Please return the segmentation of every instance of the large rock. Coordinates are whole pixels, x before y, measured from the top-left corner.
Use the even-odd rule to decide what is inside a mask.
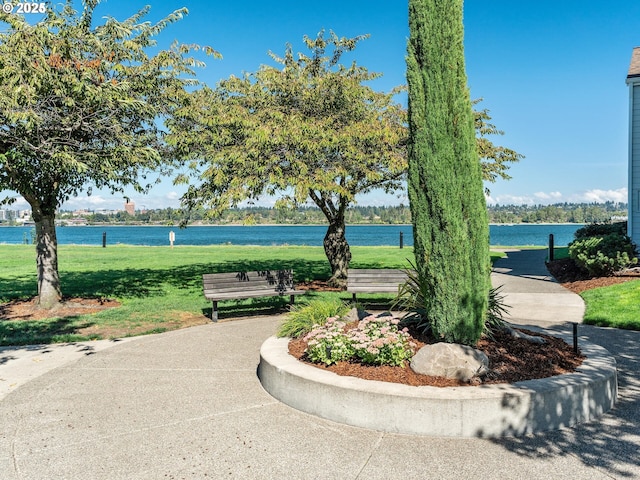
[[[362,320],[367,317],[373,314],[364,310],[361,310],[354,307],[342,318],[348,323]],[[403,315],[390,312],[383,312],[381,313],[375,314],[375,318],[392,317],[396,318],[400,320]]]
[[[371,314],[363,310],[360,310],[354,307],[343,317],[346,322],[346,323],[357,322],[370,315]]]
[[[457,379],[468,383],[473,377],[485,375],[489,370],[489,360],[485,353],[468,346],[441,342],[431,345],[427,345],[420,349],[411,361],[411,368],[417,373],[426,375]]]

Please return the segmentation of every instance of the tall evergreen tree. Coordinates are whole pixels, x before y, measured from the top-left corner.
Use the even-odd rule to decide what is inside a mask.
[[[474,119],[467,83],[464,61],[462,14],[464,0],[409,0],[409,18],[410,32],[407,61],[407,75],[409,94],[409,167],[408,190],[414,226],[414,248],[418,275],[426,293],[426,319],[436,336],[450,342],[473,344],[479,339],[484,326],[490,282],[489,235],[480,164],[475,144]]]

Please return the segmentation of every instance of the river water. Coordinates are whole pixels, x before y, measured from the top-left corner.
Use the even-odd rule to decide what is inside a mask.
[[[170,232],[174,232],[175,240],[174,245],[217,245],[222,244],[245,245],[298,245],[321,246],[327,227],[323,226],[298,225],[293,226],[195,226],[184,229],[165,226],[73,226],[57,227],[58,244],[102,245],[104,237],[107,245],[122,244],[156,246],[169,245]],[[550,233],[554,235],[554,242],[556,246],[568,245],[573,239],[574,232],[584,225],[578,224],[517,224],[513,225],[490,225],[490,245],[495,246],[548,246]],[[346,231],[347,240],[351,246],[398,246],[402,236],[402,241],[405,246],[413,246],[412,225],[348,225]],[[33,226],[25,227],[0,227],[0,243],[9,244],[30,243],[36,231]]]

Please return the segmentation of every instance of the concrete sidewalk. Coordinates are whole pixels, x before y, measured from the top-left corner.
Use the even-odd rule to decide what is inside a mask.
[[[280,317],[261,317],[208,325],[129,340],[55,368],[17,387],[0,401],[0,477],[4,479],[156,479],[160,478],[339,479],[583,479],[640,478],[640,333],[580,326],[580,336],[609,350],[619,362],[619,400],[617,406],[599,420],[573,428],[525,437],[495,440],[436,438],[391,434],[350,427],[306,415],[277,402],[263,390],[256,376],[260,344],[274,332]],[[508,260],[501,260],[492,279],[504,285],[507,303],[517,304],[511,314],[518,323],[546,326],[554,330],[567,330],[565,311],[555,295],[566,296],[566,291],[549,279],[541,278],[540,253],[510,252]],[[6,377],[18,360],[5,350],[0,353],[0,378]],[[513,303],[514,294],[536,295]],[[547,312],[545,319],[535,320],[542,308]]]
[[[506,302],[509,307],[509,314],[507,318],[510,322],[518,324],[536,324],[542,326],[549,326],[553,324],[569,322],[581,323],[584,315],[585,306],[581,297],[564,288],[551,277],[545,265],[547,249],[539,250],[505,250],[509,257],[497,261],[494,265],[492,276],[492,283],[494,287],[500,286],[506,298]]]

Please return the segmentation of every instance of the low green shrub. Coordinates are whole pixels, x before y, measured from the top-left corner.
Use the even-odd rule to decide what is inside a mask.
[[[341,317],[347,314],[349,310],[348,306],[338,298],[325,298],[323,299],[316,299],[304,304],[295,305],[289,313],[277,332],[277,337],[282,337],[299,338],[309,333],[315,325],[324,325],[327,319],[333,317]]]
[[[577,230],[574,234],[574,238],[577,240],[593,237],[600,237],[612,234],[623,236],[626,236],[627,232],[627,221],[622,222],[608,223],[593,223],[585,226]]]
[[[611,233],[606,235],[581,238],[574,241],[569,245],[569,254],[579,267],[586,271],[592,276],[608,276],[622,269],[637,263],[635,247],[629,237],[615,233]]]

